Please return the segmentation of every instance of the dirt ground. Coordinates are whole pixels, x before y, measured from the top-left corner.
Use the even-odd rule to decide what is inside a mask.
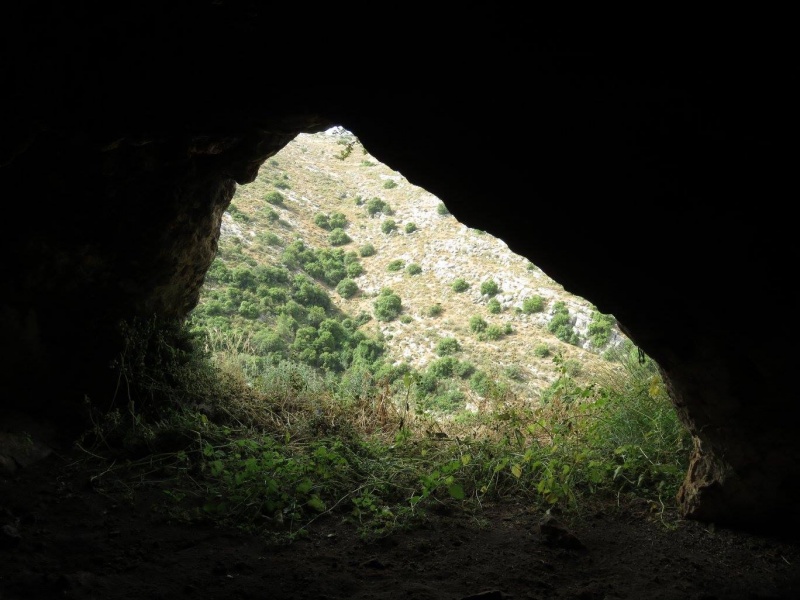
[[[75,464],[75,455],[55,453],[0,479],[0,599],[170,599],[175,598],[242,599],[418,599],[422,600],[505,599],[800,599],[800,542],[738,533],[683,520],[670,529],[674,515],[653,513],[646,505],[597,507],[580,518],[541,523],[544,516],[514,502],[483,507],[478,514],[432,513],[420,526],[368,541],[338,515],[316,522],[308,537],[289,544],[276,544],[238,530],[171,521],[164,511],[154,509],[165,497],[157,485],[137,492],[132,503],[98,491],[90,482],[91,474]]]

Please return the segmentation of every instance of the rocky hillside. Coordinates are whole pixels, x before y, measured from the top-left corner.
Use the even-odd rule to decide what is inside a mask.
[[[371,155],[350,132],[338,127],[324,133],[300,135],[261,167],[257,181],[239,188],[223,221],[221,246],[235,239],[253,261],[279,265],[283,248],[297,238],[314,248],[331,248],[331,231],[319,225],[321,218],[338,213],[346,218],[344,230],[351,241],[337,247],[356,252],[369,243],[376,249],[374,255],[360,257],[365,272],[354,278],[359,291],[348,300],[329,288],[331,298],[343,312],[354,315],[364,312],[373,315],[375,298],[383,288],[390,288],[403,299],[400,318],[387,322],[372,320],[362,328],[385,336],[393,360],[407,362],[420,369],[437,358],[436,345],[443,338],[456,338],[461,348],[458,357],[499,378],[504,378],[516,393],[533,399],[559,375],[553,357],[561,355],[578,378],[587,380],[614,365],[602,357],[604,351],[625,339],[614,327],[611,341],[602,348],[593,348],[586,334],[595,309],[590,302],[572,295],[525,258],[511,252],[502,240],[459,223],[446,209],[446,201],[413,184]],[[546,328],[558,301],[564,303],[579,339],[575,345],[561,341]],[[503,328],[504,334],[495,340],[480,339],[470,327],[470,319],[476,316]],[[542,312],[522,312],[524,300],[537,296],[544,301]],[[481,284],[492,279],[499,287],[492,312],[490,295],[481,293]],[[455,292],[451,286],[460,277],[470,285],[465,291]],[[273,204],[264,199],[278,191],[285,201]],[[375,211],[376,199],[383,210]]]

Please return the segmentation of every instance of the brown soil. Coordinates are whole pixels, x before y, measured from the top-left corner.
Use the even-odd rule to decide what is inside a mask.
[[[157,485],[139,488],[130,497],[102,494],[90,482],[90,474],[69,454],[53,454],[0,480],[0,599],[24,598],[135,599],[145,598],[338,599],[597,599],[794,599],[800,597],[800,543],[718,529],[650,511],[645,505],[599,507],[578,518],[559,517],[564,529],[540,527],[543,515],[514,502],[484,507],[479,514],[448,513],[432,514],[420,526],[368,541],[338,514],[316,522],[308,537],[290,544],[277,544],[239,530],[171,520],[164,511],[153,509],[163,503],[164,494]]]

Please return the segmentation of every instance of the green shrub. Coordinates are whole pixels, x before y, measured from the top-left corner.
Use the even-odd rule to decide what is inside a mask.
[[[458,293],[463,292],[469,289],[470,285],[464,278],[458,278],[452,283],[451,288],[453,291]]]
[[[358,290],[358,286],[354,280],[350,279],[342,279],[336,287],[337,293],[342,297],[348,299],[352,297],[356,294]]]
[[[471,363],[467,361],[459,361],[454,369],[454,373],[463,379],[471,376],[476,370],[475,366]]]
[[[504,375],[508,378],[515,381],[523,381],[523,373],[521,368],[517,365],[507,365],[503,370]]]
[[[439,303],[437,303],[428,308],[427,313],[428,317],[435,317],[440,316],[443,312],[443,306]]]
[[[452,413],[457,412],[463,409],[465,405],[465,396],[463,392],[455,388],[451,388],[439,393],[423,402],[423,408],[429,410],[446,413]]]
[[[346,271],[347,277],[353,278],[359,276],[364,273],[364,269],[360,262],[353,262],[348,264],[347,263]]]
[[[591,343],[594,348],[600,348],[604,346],[610,341],[613,327],[615,326],[616,322],[613,316],[594,311],[588,327],[588,337]]]
[[[454,354],[461,350],[460,344],[457,339],[450,337],[446,338],[443,338],[437,343],[436,348],[436,353],[440,356],[445,356]]]
[[[410,222],[405,225],[404,230],[406,234],[410,234],[416,231],[418,227],[412,222]]]
[[[410,263],[406,268],[406,270],[408,274],[413,276],[419,274],[423,271],[422,270],[421,266],[415,263]]]
[[[578,345],[580,340],[578,335],[575,331],[572,323],[572,319],[564,301],[559,301],[554,304],[553,308],[554,312],[548,325],[548,331],[554,334],[557,338],[566,343],[574,345]]]
[[[359,249],[359,253],[361,257],[367,257],[375,255],[376,251],[375,247],[372,244],[368,243],[363,245]]]
[[[308,311],[306,319],[308,324],[314,327],[318,327],[327,317],[326,312],[324,308],[320,306],[311,306]]]
[[[271,246],[281,246],[283,243],[279,236],[272,232],[265,232],[258,235],[258,239],[264,243]]]
[[[314,218],[314,223],[321,228],[326,230],[330,230],[331,226],[330,221],[328,215],[321,213],[317,213]]]
[[[276,191],[272,191],[267,193],[264,200],[270,204],[280,206],[284,206],[284,202],[285,198],[280,192]]]
[[[382,186],[386,189],[391,189],[396,188],[398,184],[395,181],[391,180],[386,180]]]
[[[252,342],[256,350],[261,354],[265,355],[271,352],[277,352],[282,353],[286,351],[287,347],[286,343],[282,337],[277,332],[266,329],[261,329],[253,335]]]
[[[404,261],[400,259],[397,259],[390,262],[387,267],[387,270],[391,272],[396,272],[402,270],[405,265]]]
[[[399,319],[401,323],[406,324],[410,323],[414,320],[413,319],[410,315],[401,315]]]
[[[493,314],[497,314],[501,313],[502,309],[502,305],[500,303],[496,298],[493,298],[488,302],[487,306],[489,313]]]
[[[391,321],[398,317],[402,309],[402,305],[401,298],[396,294],[390,290],[384,289],[374,303],[374,309],[375,317],[380,321]]]
[[[252,302],[248,301],[243,301],[240,305],[238,312],[243,317],[249,319],[257,319],[260,315],[260,311],[258,305]]]
[[[544,309],[544,298],[538,295],[536,295],[531,297],[525,298],[522,305],[522,312],[529,314],[542,312]]]
[[[346,244],[352,241],[346,232],[341,228],[334,228],[331,232],[328,238],[329,243],[333,246],[338,246]]]
[[[264,212],[267,222],[272,224],[280,220],[280,214],[273,209],[268,207]]]
[[[333,212],[329,218],[329,222],[331,229],[340,228],[344,229],[347,225],[347,218],[343,213],[339,212]]]
[[[369,216],[373,217],[379,213],[389,216],[394,214],[392,209],[386,202],[381,199],[376,197],[377,198],[373,198],[366,203],[366,209]]]
[[[452,377],[455,371],[455,367],[458,363],[457,359],[451,356],[445,356],[431,362],[428,367],[427,371],[439,379]]]
[[[579,360],[575,359],[567,359],[563,361],[562,366],[563,372],[572,377],[577,377],[582,373],[583,369],[583,365]]]
[[[485,397],[489,396],[492,388],[492,383],[488,375],[483,370],[477,370],[471,375],[469,382],[470,388],[479,395]]]
[[[482,282],[480,289],[482,295],[487,295],[491,297],[496,295],[500,290],[498,284],[493,280],[490,279]]]
[[[545,344],[537,344],[533,349],[534,355],[540,358],[544,358],[550,355],[551,351],[549,347]]]
[[[493,341],[495,341],[503,337],[504,333],[505,333],[504,328],[496,324],[492,324],[487,326],[481,334],[483,339]]]
[[[389,234],[393,232],[397,229],[397,223],[392,219],[386,219],[381,225],[381,231],[385,234]]]
[[[441,202],[437,205],[437,213],[440,215],[449,215],[450,213],[445,204]]]
[[[469,325],[470,330],[474,333],[480,333],[485,331],[489,324],[480,316],[477,315],[470,318]]]

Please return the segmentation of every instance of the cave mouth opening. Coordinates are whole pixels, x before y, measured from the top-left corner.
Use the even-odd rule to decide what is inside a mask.
[[[165,344],[158,323],[138,323],[126,332],[129,354],[119,365],[141,397],[179,395],[193,400],[177,405],[167,397],[167,409],[149,421],[141,406],[127,414],[123,404],[98,420],[93,441],[116,444],[159,460],[176,478],[171,495],[218,523],[257,528],[279,535],[302,536],[320,517],[336,509],[366,536],[381,535],[414,522],[441,505],[472,509],[509,496],[545,511],[576,514],[600,500],[619,506],[621,494],[668,518],[678,518],[675,496],[687,466],[690,441],[671,404],[655,363],[636,349],[589,302],[573,296],[497,238],[459,223],[441,201],[374,158],[347,129],[336,128],[316,134],[301,134],[263,164],[255,181],[238,188],[221,222],[218,254],[207,274],[200,302],[175,336],[186,342]],[[195,486],[200,473],[205,483],[202,495],[182,489],[188,475]],[[168,393],[158,387],[167,379],[173,382]],[[591,333],[606,341],[592,347]]]

